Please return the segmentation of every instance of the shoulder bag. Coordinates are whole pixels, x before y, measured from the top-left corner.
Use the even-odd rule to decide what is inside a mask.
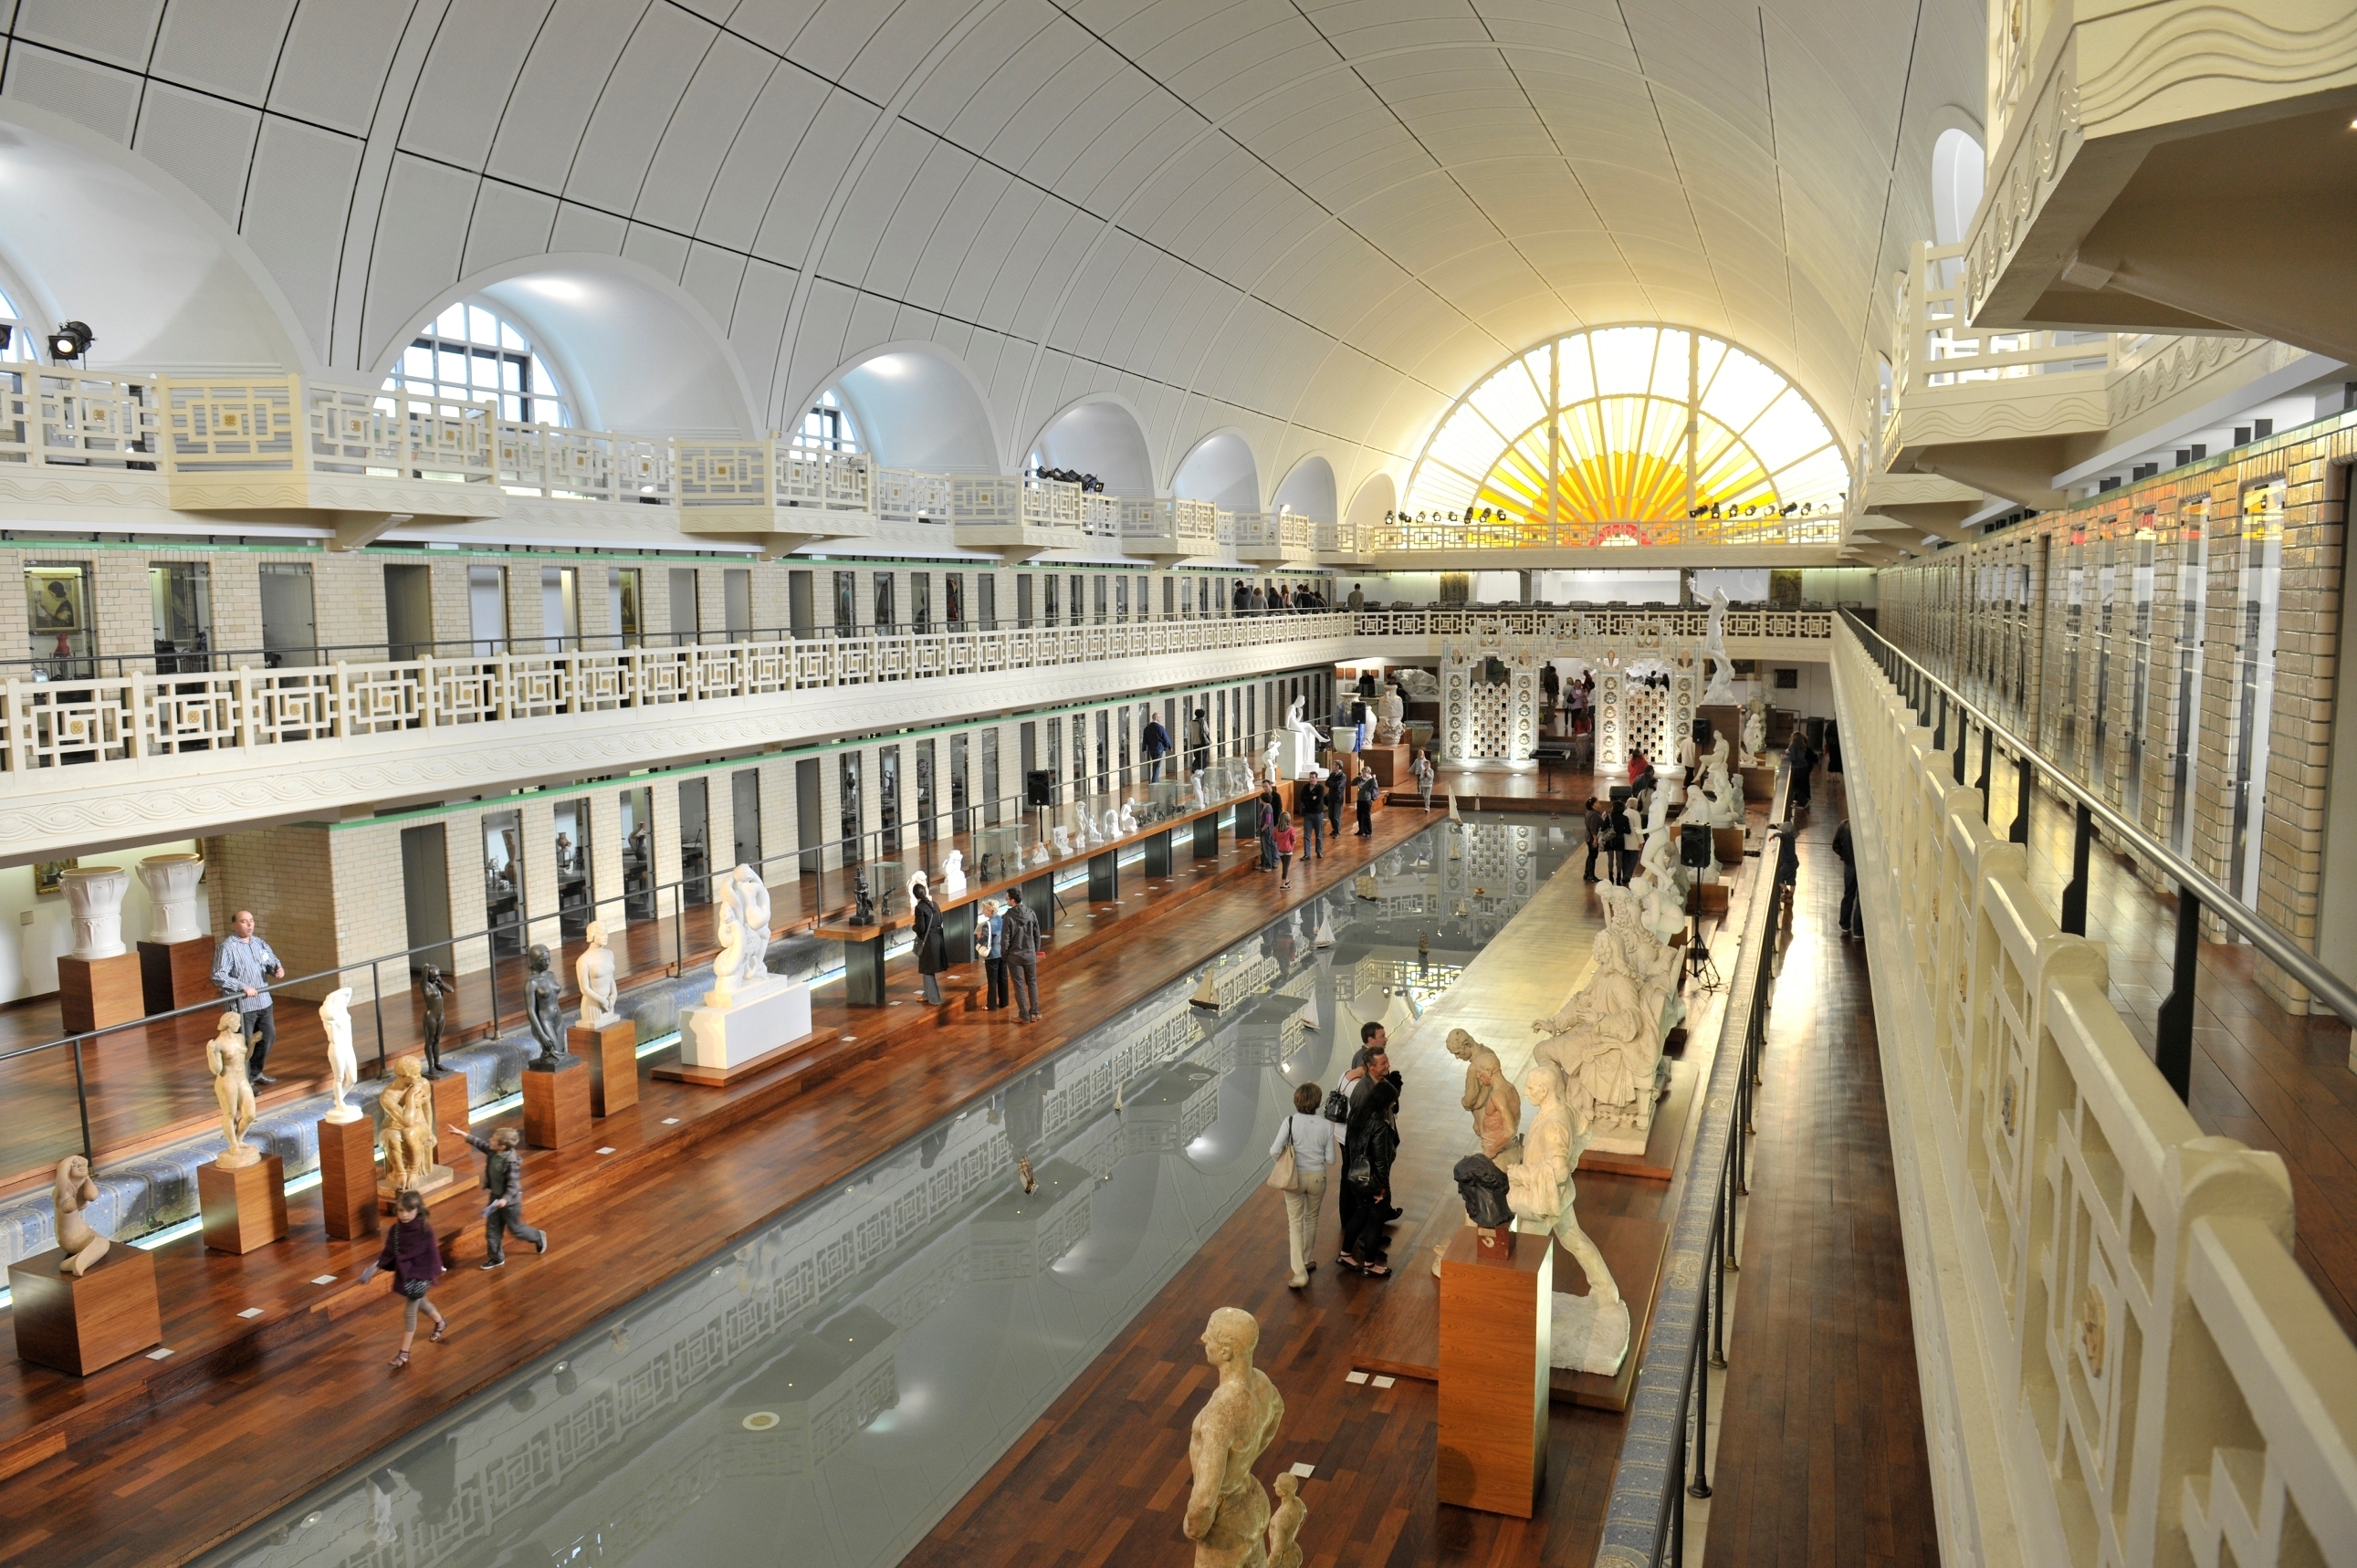
[[[1294,1141],[1294,1120],[1288,1114],[1286,1147],[1277,1155],[1273,1168],[1265,1184],[1273,1189],[1288,1192],[1297,1192],[1304,1190],[1297,1166],[1297,1152]]]

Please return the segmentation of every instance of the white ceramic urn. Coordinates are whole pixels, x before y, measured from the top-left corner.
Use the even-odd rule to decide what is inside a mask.
[[[120,956],[126,951],[121,930],[121,908],[129,885],[129,875],[118,866],[95,865],[70,868],[62,873],[62,888],[68,902],[74,940],[71,956],[87,961]]]
[[[148,940],[160,943],[177,943],[203,935],[199,916],[199,884],[205,865],[201,857],[192,853],[148,857],[138,864],[138,874],[150,897],[151,908]]]

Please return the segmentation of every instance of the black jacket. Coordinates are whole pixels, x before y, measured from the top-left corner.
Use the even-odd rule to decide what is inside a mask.
[[[928,975],[940,973],[947,968],[942,913],[929,897],[920,897],[914,905],[913,920],[919,972]]]

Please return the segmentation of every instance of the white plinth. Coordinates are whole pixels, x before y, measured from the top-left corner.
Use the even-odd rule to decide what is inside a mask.
[[[1318,768],[1317,746],[1300,731],[1288,730],[1279,731],[1275,738],[1278,746],[1277,766],[1279,777],[1289,779],[1299,779]]]
[[[1555,1368],[1610,1377],[1618,1374],[1627,1351],[1631,1322],[1625,1299],[1599,1307],[1596,1295],[1575,1295],[1559,1292],[1554,1294],[1551,1324],[1550,1364]]]
[[[682,1019],[680,1058],[687,1066],[722,1072],[813,1033],[811,1000],[808,987],[778,976],[738,989],[725,999],[707,992],[704,1006],[685,1010]]]

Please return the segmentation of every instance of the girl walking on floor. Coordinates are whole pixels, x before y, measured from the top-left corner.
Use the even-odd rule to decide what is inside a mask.
[[[396,1201],[396,1219],[388,1230],[379,1259],[364,1273],[363,1281],[383,1268],[393,1271],[393,1292],[404,1299],[404,1331],[400,1349],[388,1365],[396,1370],[408,1366],[421,1307],[436,1325],[429,1338],[435,1343],[444,1339],[449,1328],[448,1319],[426,1298],[431,1288],[445,1272],[435,1230],[420,1195],[414,1189],[403,1189]]]

